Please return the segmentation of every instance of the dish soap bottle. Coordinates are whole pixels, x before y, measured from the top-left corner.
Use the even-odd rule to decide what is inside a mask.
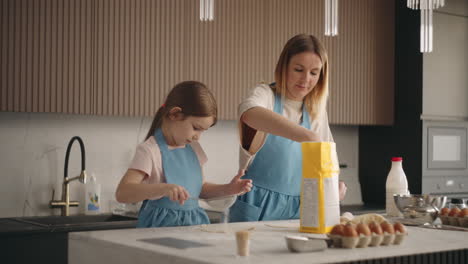
[[[402,157],[392,157],[391,162],[392,160],[392,165],[386,181],[386,212],[387,216],[397,216],[401,217],[402,215],[396,206],[394,201],[393,194],[409,194],[408,188],[408,184],[407,179],[402,167]]]
[[[101,191],[101,186],[97,181],[95,175],[92,173],[89,180],[85,185],[85,214],[96,214],[100,213]]]

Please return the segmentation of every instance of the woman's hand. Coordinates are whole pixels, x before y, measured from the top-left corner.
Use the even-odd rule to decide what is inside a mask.
[[[319,135],[289,120],[285,117],[271,110],[262,107],[256,106],[244,112],[241,117],[241,121],[246,125],[252,129],[287,138],[297,142],[320,141]],[[244,138],[246,132],[244,127],[242,131],[243,134],[242,138]],[[250,145],[251,142],[243,142],[243,145]]]
[[[179,185],[173,184],[166,184],[165,188],[166,190],[164,196],[166,196],[172,201],[177,201],[182,205],[183,205],[185,201],[189,198],[189,194],[187,190],[183,187]]]
[[[252,187],[252,180],[250,179],[241,179],[241,177],[245,175],[245,170],[239,170],[238,174],[234,177],[228,185],[229,191],[229,193],[234,194],[241,195],[245,193],[250,191]]]
[[[300,141],[301,142],[319,142],[320,140],[320,139],[319,135],[312,131],[308,130],[307,131],[306,129],[305,134],[304,140]]]
[[[347,188],[346,184],[342,181],[339,181],[339,199],[340,201],[344,200],[344,198],[346,194]]]

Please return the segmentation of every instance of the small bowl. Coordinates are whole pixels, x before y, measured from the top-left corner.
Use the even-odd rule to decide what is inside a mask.
[[[396,206],[403,215],[405,219],[409,220],[415,224],[425,224],[427,223],[432,224],[438,216],[441,208],[445,206],[447,198],[446,196],[425,195],[409,194],[398,194],[394,195],[394,199]]]
[[[292,252],[307,252],[322,251],[326,249],[328,245],[326,239],[316,239],[300,236],[286,236],[285,238],[287,246],[288,249]]]
[[[203,201],[212,209],[215,211],[224,211],[230,208],[235,202],[237,198],[237,195],[229,195],[231,196],[226,196],[214,198],[206,199],[200,199]]]

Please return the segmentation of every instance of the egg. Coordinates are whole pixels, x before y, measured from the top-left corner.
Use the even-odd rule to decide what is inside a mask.
[[[440,215],[445,216],[447,216],[449,214],[450,210],[449,208],[445,207],[441,209],[440,214]]]
[[[454,209],[453,207],[450,211],[449,216],[453,217],[458,215],[459,214],[461,210],[459,208],[455,207]]]
[[[365,236],[370,236],[371,234],[371,232],[368,225],[363,223],[359,223],[356,227],[356,230],[358,234],[363,234]]]
[[[397,222],[394,224],[394,228],[395,232],[399,232],[403,234],[407,233],[406,232],[406,229],[404,225],[399,222]]]
[[[457,216],[460,217],[464,217],[468,216],[468,208],[465,208],[463,209],[459,212]]]
[[[385,221],[381,223],[381,225],[382,231],[390,234],[394,234],[394,229],[393,224],[392,226],[389,222]]]
[[[344,231],[343,235],[346,237],[357,237],[358,235],[358,234],[355,228],[352,224],[348,224],[344,227]]]
[[[373,221],[369,223],[369,228],[371,232],[377,234],[377,235],[381,235],[383,233],[382,229],[380,225],[374,221]]]
[[[344,233],[344,229],[346,227],[342,224],[338,224],[336,225],[332,228],[331,233],[332,235],[336,235],[343,236]]]

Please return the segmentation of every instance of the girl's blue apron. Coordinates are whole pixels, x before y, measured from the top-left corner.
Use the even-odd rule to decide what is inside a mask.
[[[181,226],[208,224],[210,223],[207,214],[203,209],[199,207],[198,199],[189,199],[185,201],[184,205],[180,205],[177,201],[171,201],[168,197],[164,197],[156,200],[145,200],[142,205],[139,214],[137,227],[158,227]],[[161,152],[163,169],[167,184],[176,184],[184,187],[188,192],[191,198],[198,198],[203,184],[202,173],[199,161],[196,154],[188,143],[184,148],[169,150],[163,135],[161,129],[157,129],[154,135]]]
[[[230,209],[230,222],[253,221],[274,220],[295,219],[299,218],[300,202],[300,194],[302,175],[302,157],[301,144],[292,140],[282,137],[268,134],[265,144],[256,155],[251,165],[247,170],[246,174],[243,178],[253,180],[253,187],[251,191],[243,195],[238,197],[236,202]],[[303,104],[301,126],[310,129],[309,114]],[[276,94],[275,99],[274,112],[282,115],[283,109],[283,104],[280,95]]]

